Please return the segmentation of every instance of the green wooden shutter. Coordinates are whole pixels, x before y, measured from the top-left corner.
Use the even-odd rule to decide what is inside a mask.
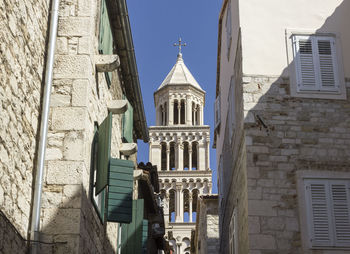
[[[123,138],[129,143],[133,143],[133,108],[129,101],[128,103],[128,108],[126,112],[124,113],[123,118]]]
[[[110,156],[111,144],[111,140],[112,118],[112,113],[109,113],[108,115],[99,127],[98,142],[98,148],[97,167],[96,186],[95,195],[99,194],[106,186],[108,183],[108,172]]]
[[[132,206],[133,178],[134,163],[131,161],[111,158],[110,161],[109,179],[107,207],[108,207],[107,214],[107,221],[125,223],[130,223],[132,220]]]
[[[129,224],[122,224],[122,245],[121,254],[140,254],[145,253],[144,251],[146,247],[147,240],[147,236],[143,232],[149,230],[147,225],[147,230],[145,225],[147,221],[143,219],[144,215],[144,199],[140,199],[136,200],[133,200],[132,222]]]
[[[105,0],[102,0],[101,3],[100,27],[99,36],[99,44],[98,48],[100,53],[103,54],[113,54],[113,37],[110,24],[108,12]],[[111,72],[107,72],[105,76],[106,76],[106,80],[109,87],[110,86],[112,77],[112,73]]]
[[[143,220],[142,229],[142,254],[147,254],[147,248],[148,232],[148,220],[143,219],[145,220]]]

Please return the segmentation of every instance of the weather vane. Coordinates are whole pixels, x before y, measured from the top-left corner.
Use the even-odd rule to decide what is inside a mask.
[[[182,45],[182,41],[180,36],[179,41],[178,45],[177,43],[172,44],[174,45],[172,46],[178,46],[179,48],[179,54],[181,54],[181,48],[182,46],[186,46],[186,43],[183,43]]]

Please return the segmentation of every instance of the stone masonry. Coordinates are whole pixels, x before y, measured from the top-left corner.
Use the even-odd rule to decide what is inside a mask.
[[[10,250],[16,250],[16,253],[24,253],[26,249],[26,244],[23,240],[27,238],[29,224],[34,162],[36,154],[37,145],[38,121],[41,108],[40,104],[42,88],[44,62],[48,13],[48,1],[44,0],[10,1],[6,0],[0,2],[0,103],[1,107],[0,114],[0,206],[1,213],[0,218],[0,253],[14,253]]]
[[[257,77],[253,76],[243,78],[243,92],[245,116],[245,140],[247,157],[249,240],[251,252],[255,254],[266,253],[302,253],[301,246],[299,208],[296,181],[296,172],[303,170],[348,172],[349,164],[350,127],[347,120],[350,116],[349,99],[345,100],[313,99],[296,98],[289,96],[289,79],[277,77]],[[323,251],[315,251],[309,253],[326,253]],[[265,125],[257,121],[258,116]],[[341,251],[333,253],[344,253]]]
[[[90,0],[60,0],[58,33],[55,60],[47,145],[41,215],[41,241],[46,243],[40,245],[41,253],[115,253],[118,234],[118,223],[102,223],[91,201],[90,180],[91,147],[94,134],[94,125],[103,121],[108,113],[107,105],[113,100],[122,100],[122,84],[119,70],[113,71],[111,86],[107,86],[104,73],[97,73],[95,67],[95,55],[98,55],[98,41],[100,13],[100,1]],[[49,1],[5,1],[0,2],[0,81],[0,102],[2,109],[0,113],[0,213],[0,253],[24,253],[28,252],[29,220],[31,211],[33,174],[36,167],[36,154],[40,121],[41,99],[46,48]],[[119,159],[119,148],[121,144],[121,115],[113,115],[111,156]]]

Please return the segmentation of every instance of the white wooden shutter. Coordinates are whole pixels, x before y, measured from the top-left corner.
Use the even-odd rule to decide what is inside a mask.
[[[350,246],[350,196],[349,191],[350,185],[348,181],[343,181],[337,180],[339,181],[331,181],[330,185],[331,193],[333,218],[335,241],[335,245],[339,247]]]
[[[293,38],[294,52],[294,56],[296,68],[297,78],[298,90],[318,90],[317,83],[315,66],[314,51],[313,45],[311,37],[307,36],[294,36]]]
[[[307,207],[308,221],[310,222],[309,233],[310,240],[312,246],[333,246],[333,235],[331,227],[331,220],[330,195],[327,181],[321,180],[305,180]]]
[[[315,37],[317,45],[317,52],[318,58],[318,62],[320,85],[321,90],[335,91],[338,90],[339,85],[337,72],[336,65],[337,67],[336,58],[335,45],[335,41],[333,37]]]

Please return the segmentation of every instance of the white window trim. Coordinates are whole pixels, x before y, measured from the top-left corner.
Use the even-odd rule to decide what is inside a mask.
[[[350,247],[313,247],[310,241],[310,224],[308,220],[306,199],[305,190],[305,183],[304,185],[305,180],[319,179],[328,180],[341,180],[350,181],[350,172],[323,171],[309,170],[301,170],[296,172],[297,182],[297,188],[299,215],[300,230],[303,250],[303,253],[310,253],[311,249],[319,249],[338,250],[340,251],[345,250],[349,251]]]
[[[233,210],[232,215],[230,220],[229,231],[229,254],[238,254],[238,234],[237,229],[238,231],[238,227],[237,222],[238,224],[237,215],[237,208],[236,206]]]
[[[230,81],[229,93],[228,100],[228,109],[227,111],[228,117],[227,116],[228,121],[227,122],[229,130],[229,144],[232,145],[234,133],[235,133],[234,128],[235,130],[236,113],[235,100],[235,78],[232,74]]]
[[[289,66],[288,68],[290,81],[290,90],[291,96],[296,97],[309,98],[332,99],[346,99],[347,95],[346,92],[342,54],[341,39],[339,33],[321,33],[314,30],[290,29],[285,29],[285,36],[287,51],[287,58]],[[293,44],[292,40],[294,35],[321,36],[331,36],[335,38],[335,48],[336,54],[337,72],[339,84],[339,90],[335,92],[329,91],[298,91],[297,86],[297,73],[294,61],[293,50]]]

